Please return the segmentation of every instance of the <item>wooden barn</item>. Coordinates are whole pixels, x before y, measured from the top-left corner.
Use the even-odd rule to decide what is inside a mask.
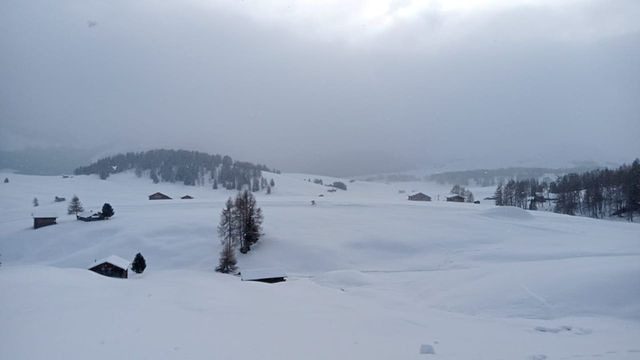
[[[157,192],[149,196],[149,200],[156,200],[171,199],[170,197],[166,195],[159,192]]]
[[[265,269],[259,269],[243,270],[241,273],[241,277],[242,281],[256,281],[268,283],[275,283],[287,281],[286,280],[287,275],[281,269],[271,268],[267,268]]]
[[[33,228],[36,229],[46,226],[51,225],[57,224],[56,220],[58,216],[50,215],[34,215],[33,218],[34,219],[34,223]]]
[[[184,195],[186,196],[181,197],[181,199],[193,199],[193,197],[189,195]]]
[[[452,195],[454,196],[447,197],[447,201],[450,202],[465,202],[465,197],[464,197],[460,195]]]
[[[413,195],[408,196],[408,200],[413,201],[431,201],[431,197],[421,192],[418,193]]]
[[[124,259],[118,256],[112,255],[104,259],[95,261],[88,269],[97,273],[108,277],[119,278],[127,278],[128,276],[129,261]]]

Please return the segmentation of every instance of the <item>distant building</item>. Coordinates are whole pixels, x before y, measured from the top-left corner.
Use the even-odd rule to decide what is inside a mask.
[[[460,195],[452,195],[454,196],[447,197],[447,201],[450,202],[465,202],[465,197],[464,197]]]
[[[105,220],[105,219],[104,215],[100,212],[95,213],[91,212],[85,212],[77,214],[76,215],[77,220],[88,222],[93,221]]]
[[[184,195],[186,196],[181,197],[181,199],[193,199],[193,197],[189,195]]]
[[[35,216],[33,217],[34,221],[34,226],[33,224],[34,229],[38,229],[38,228],[50,225],[56,224],[56,222],[57,216],[49,215],[38,215],[40,216]]]
[[[55,196],[54,198],[54,202],[62,202],[66,201],[66,198],[62,197]]]
[[[167,199],[171,199],[170,197],[166,195],[159,192],[157,192],[149,196],[149,200],[158,200]]]
[[[413,201],[430,201],[432,200],[431,197],[421,192],[408,196],[408,200]]]
[[[117,256],[113,255],[104,259],[95,261],[95,263],[90,266],[88,269],[102,275],[110,277],[119,278],[127,278],[128,276],[129,261]]]
[[[287,281],[286,280],[287,275],[281,269],[271,268],[266,269],[261,269],[243,270],[241,273],[241,277],[242,281],[256,281],[268,283],[274,283]]]

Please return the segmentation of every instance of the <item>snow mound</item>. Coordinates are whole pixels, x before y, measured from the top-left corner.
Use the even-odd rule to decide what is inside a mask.
[[[369,285],[371,282],[368,276],[357,270],[338,270],[324,273],[319,275],[314,278],[314,281],[319,284],[325,286],[340,288],[347,287],[356,287]]]
[[[502,218],[522,220],[529,220],[533,219],[533,215],[527,211],[517,207],[509,206],[501,206],[482,211],[481,215],[494,218]]]

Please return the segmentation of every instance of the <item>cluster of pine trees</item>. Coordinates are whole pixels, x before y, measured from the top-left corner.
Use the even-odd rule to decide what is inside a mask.
[[[495,204],[499,206],[513,206],[531,210],[537,210],[545,205],[545,200],[549,200],[549,183],[545,182],[541,182],[533,178],[524,180],[510,180],[503,185],[502,183],[498,184],[495,193]]]
[[[227,189],[235,189],[239,190],[247,186],[254,191],[265,189],[268,185],[262,178],[261,171],[271,171],[265,165],[253,164],[248,162],[234,161],[230,156],[212,155],[196,151],[176,150],[166,150],[162,149],[135,153],[131,152],[103,158],[87,166],[77,168],[74,173],[78,175],[98,174],[101,179],[106,179],[109,175],[130,170],[134,170],[139,177],[146,173],[155,183],[162,182],[182,182],[186,185],[204,185],[212,183],[214,188],[223,187]]]
[[[496,205],[515,206],[536,210],[542,205],[553,203],[553,206],[546,206],[555,212],[564,214],[588,216],[595,218],[602,218],[612,216],[623,216],[632,222],[635,213],[640,212],[640,160],[636,159],[631,165],[624,165],[616,169],[597,169],[580,174],[572,173],[561,176],[555,181],[549,182],[539,182],[534,179],[517,181],[511,180],[504,185],[499,183],[495,193]]]
[[[222,211],[218,228],[218,232],[223,248],[220,254],[219,264],[215,271],[226,273],[234,272],[236,269],[235,247],[240,247],[240,252],[244,254],[251,250],[251,246],[255,244],[261,236],[263,217],[261,209],[257,206],[255,198],[251,192],[246,189],[238,193],[234,201],[230,197],[226,202],[225,207]]]

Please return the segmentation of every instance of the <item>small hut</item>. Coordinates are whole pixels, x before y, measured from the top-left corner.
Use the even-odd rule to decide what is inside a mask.
[[[121,278],[127,278],[128,276],[129,261],[115,255],[112,255],[104,259],[95,261],[88,269],[97,273],[108,277]]]
[[[447,197],[447,201],[450,202],[464,202],[466,198],[460,195],[452,195],[454,196]]]
[[[186,196],[181,197],[181,199],[193,199],[193,197],[189,195],[184,195]]]
[[[57,224],[56,220],[57,216],[50,214],[46,214],[48,215],[34,215],[33,217],[34,223],[33,228],[36,229],[46,226],[51,225]]]
[[[413,201],[431,201],[431,197],[421,192],[418,193],[413,195],[408,196],[408,200]]]
[[[259,269],[243,270],[241,273],[241,277],[242,281],[256,281],[268,283],[275,283],[287,281],[286,280],[287,275],[281,269],[271,268],[267,268],[265,269]]]
[[[159,192],[157,192],[149,196],[149,200],[156,200],[171,199],[170,197],[166,195]]]
[[[105,220],[105,219],[104,215],[100,212],[81,212],[83,213],[76,214],[77,221],[78,220],[88,222],[92,221],[96,221]]]

